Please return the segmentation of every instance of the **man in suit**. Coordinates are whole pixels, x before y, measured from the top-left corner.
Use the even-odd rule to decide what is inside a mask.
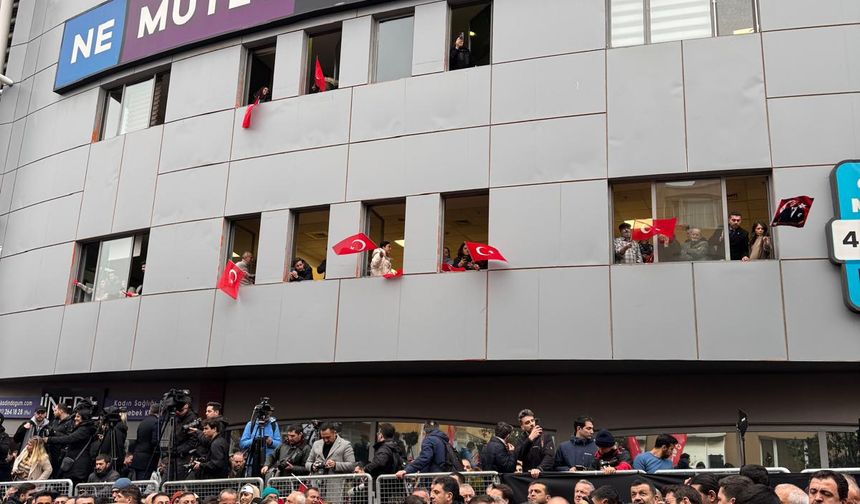
[[[311,474],[345,474],[352,473],[356,466],[355,456],[351,443],[339,436],[335,426],[330,423],[323,423],[320,427],[320,439],[314,442],[305,465]],[[343,501],[344,482],[322,481],[321,488],[325,502],[339,502]]]
[[[148,480],[157,467],[160,455],[156,453],[159,447],[159,435],[158,416],[160,412],[159,403],[155,403],[150,406],[147,416],[140,423],[137,430],[137,438],[134,446],[131,467],[133,474],[130,479],[135,480]]]

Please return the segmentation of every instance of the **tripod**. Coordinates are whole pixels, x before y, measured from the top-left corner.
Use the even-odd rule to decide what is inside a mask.
[[[165,433],[169,432],[166,449],[166,454],[165,481],[172,481],[177,479],[177,461],[174,454],[174,448],[176,440],[177,417],[175,408],[171,408],[164,412],[158,417],[159,445],[153,453],[155,457],[157,453],[164,454],[165,451],[162,446],[162,441],[165,437]]]
[[[266,459],[265,427],[270,423],[267,411],[259,405],[254,408],[250,421],[252,428],[252,441],[247,452],[246,477],[262,477],[261,469]]]

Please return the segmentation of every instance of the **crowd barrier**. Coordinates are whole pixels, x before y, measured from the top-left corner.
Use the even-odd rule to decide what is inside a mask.
[[[74,496],[110,497],[114,482],[105,482],[103,483],[81,483],[75,486],[74,492]],[[144,480],[131,482],[140,490],[142,494],[146,494],[158,491],[160,487],[159,483],[153,480]]]
[[[732,474],[739,474],[741,468],[717,468],[713,469],[681,469],[659,470],[653,474],[692,476],[698,474],[721,474],[725,475]],[[792,472],[789,469],[782,467],[768,467],[766,471],[770,474],[788,474]]]
[[[314,487],[319,489],[323,500],[327,504],[373,504],[373,488],[371,475],[365,474],[336,474],[334,475],[306,475],[299,477],[273,477],[268,480],[267,485],[273,487],[278,490],[280,496],[285,498],[290,492],[297,491],[302,484],[309,488]]]
[[[262,491],[264,487],[262,478],[248,478],[219,479],[203,480],[184,480],[165,482],[161,484],[161,491],[169,495],[177,491],[186,492],[192,492],[198,495],[198,500],[201,502],[210,497],[218,497],[221,491],[225,489],[232,489],[238,491],[244,485],[249,484],[254,485]]]
[[[380,475],[376,481],[376,504],[400,504],[406,496],[410,495],[416,488],[423,488],[429,490],[433,478],[440,476],[448,476],[450,472],[440,473],[421,473],[407,474],[401,480],[394,475]],[[479,472],[464,472],[465,483],[470,484],[478,495],[484,493],[490,484],[499,483],[499,473],[492,471],[483,471]]]
[[[31,483],[36,486],[36,491],[50,491],[60,495],[73,496],[73,484],[71,480],[67,479],[56,479],[54,480],[44,480],[24,481],[4,482],[0,483],[0,495],[6,495],[6,491],[11,487],[26,483]]]

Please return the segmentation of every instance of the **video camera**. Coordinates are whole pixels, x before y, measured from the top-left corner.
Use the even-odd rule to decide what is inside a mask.
[[[185,389],[171,389],[163,395],[160,405],[162,412],[175,412],[183,407],[183,406],[192,402],[191,394],[189,390]]]
[[[254,406],[254,414],[258,421],[258,422],[262,422],[263,417],[271,414],[274,410],[273,406],[271,406],[269,397],[261,397],[260,403]]]

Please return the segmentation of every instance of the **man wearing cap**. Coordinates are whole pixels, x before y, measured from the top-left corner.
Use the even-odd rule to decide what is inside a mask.
[[[47,428],[49,424],[46,413],[46,408],[40,405],[36,409],[31,419],[21,425],[17,430],[13,437],[18,446],[24,447],[32,437],[44,437],[44,432]]]
[[[597,449],[591,469],[596,470],[601,470],[606,474],[611,474],[618,470],[632,470],[630,453],[618,445],[612,434],[606,430],[600,430],[594,439]]]

